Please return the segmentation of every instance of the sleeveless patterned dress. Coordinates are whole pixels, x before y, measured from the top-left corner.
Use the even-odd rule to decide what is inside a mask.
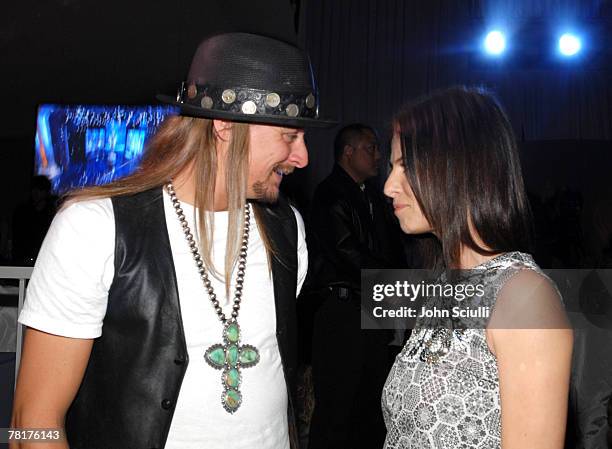
[[[501,448],[500,399],[497,360],[488,347],[485,336],[486,320],[475,326],[474,317],[470,319],[471,328],[461,324],[462,318],[451,318],[441,328],[439,317],[434,326],[429,319],[419,319],[411,336],[396,359],[385,384],[382,396],[382,408],[387,431],[384,449],[497,449]],[[470,270],[464,271],[460,282],[484,285],[484,295],[467,299],[469,307],[488,306],[491,311],[500,289],[511,276],[526,268],[541,272],[529,254],[512,252],[500,255]],[[427,298],[428,302],[445,300],[437,298]]]

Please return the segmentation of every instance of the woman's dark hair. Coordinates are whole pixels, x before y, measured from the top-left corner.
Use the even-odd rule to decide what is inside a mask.
[[[532,230],[531,215],[525,191],[515,138],[508,119],[492,95],[481,89],[461,87],[454,87],[436,92],[402,108],[393,120],[400,133],[403,163],[408,181],[423,212],[441,242],[443,263],[448,268],[457,268],[462,244],[483,255],[489,255],[515,250],[530,251]],[[490,250],[480,247],[472,237],[470,231],[471,226]]]

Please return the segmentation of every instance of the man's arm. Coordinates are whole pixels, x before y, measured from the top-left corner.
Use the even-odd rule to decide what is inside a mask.
[[[88,362],[94,340],[63,337],[42,332],[31,328],[26,329],[24,343],[10,427],[20,429],[64,429],[65,415],[79,388]],[[23,442],[10,444],[9,449],[25,449],[68,448],[67,440],[60,443]]]
[[[24,428],[63,428],[65,415],[77,392],[89,359],[94,339],[100,336],[108,300],[108,290],[114,276],[114,246],[115,242],[113,209],[110,199],[76,202],[66,207],[56,215],[41,248],[29,283],[23,308],[19,316],[19,322],[27,326],[15,396],[11,427]],[[47,445],[54,448],[67,447],[67,443],[57,444],[38,443],[34,445],[23,442],[12,447],[43,449]]]

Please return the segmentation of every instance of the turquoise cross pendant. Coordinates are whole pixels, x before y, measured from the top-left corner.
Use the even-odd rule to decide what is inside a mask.
[[[223,338],[224,344],[216,344],[209,347],[206,351],[204,357],[207,363],[212,367],[216,369],[223,370],[222,375],[222,379],[223,391],[221,401],[225,410],[230,413],[237,411],[241,404],[242,400],[242,396],[239,390],[242,378],[241,368],[246,368],[254,366],[259,362],[260,357],[258,349],[251,345],[240,345],[240,327],[236,321],[230,321],[224,326],[223,333]]]

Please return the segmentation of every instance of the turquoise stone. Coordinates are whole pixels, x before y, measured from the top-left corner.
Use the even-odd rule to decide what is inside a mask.
[[[242,365],[247,366],[252,365],[257,363],[259,359],[259,355],[257,351],[253,348],[249,347],[243,347],[240,353],[239,360]]]
[[[234,368],[228,370],[224,373],[224,377],[225,385],[228,387],[233,388],[237,388],[240,382],[240,374],[238,370]]]
[[[218,367],[222,367],[225,361],[225,357],[224,348],[220,345],[215,345],[208,349],[205,354],[208,361],[212,364]]]
[[[234,389],[228,389],[225,393],[223,399],[224,403],[228,409],[232,412],[236,410],[240,406],[241,400],[241,396],[240,392]]]
[[[236,365],[238,358],[238,347],[235,345],[231,345],[227,348],[226,359],[227,363],[231,366],[233,367]]]
[[[224,344],[215,344],[209,347],[205,352],[204,356],[207,363],[215,369],[222,370],[222,376],[221,380],[224,387],[224,391],[221,398],[222,405],[227,412],[232,414],[237,411],[241,404],[242,398],[239,388],[242,379],[241,368],[246,368],[254,366],[259,362],[260,356],[256,347],[251,345],[239,345],[240,337],[240,328],[236,322],[232,321],[223,328],[223,338]]]
[[[235,323],[230,323],[225,330],[225,335],[227,339],[230,343],[237,343],[239,340],[239,328],[237,324]]]

